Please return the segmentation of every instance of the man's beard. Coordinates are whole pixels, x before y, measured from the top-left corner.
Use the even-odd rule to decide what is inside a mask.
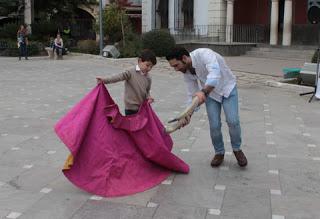
[[[188,69],[188,66],[186,62],[182,60],[180,61],[184,64],[184,68],[180,71],[183,73],[186,73]]]

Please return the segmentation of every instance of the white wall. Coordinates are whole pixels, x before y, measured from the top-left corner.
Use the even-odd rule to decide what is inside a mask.
[[[174,1],[176,0],[169,0],[169,19],[168,17],[169,21],[169,28],[172,32],[174,28],[174,6],[175,2]]]
[[[208,1],[210,0],[194,0],[194,25],[208,25]]]
[[[225,25],[226,13],[226,0],[194,0],[194,25],[202,25],[206,26],[207,25]],[[153,2],[156,0],[142,0],[142,31],[148,31],[152,29],[154,25],[153,22],[154,22],[153,15],[154,17],[153,10]],[[174,28],[174,10],[175,0],[169,0],[169,27],[172,31]]]
[[[208,24],[211,25],[225,25],[226,23],[226,0],[209,0],[208,9]]]

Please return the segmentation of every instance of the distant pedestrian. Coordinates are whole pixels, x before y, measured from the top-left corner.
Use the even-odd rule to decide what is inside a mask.
[[[20,25],[20,27],[17,33],[17,43],[19,50],[19,60],[21,60],[21,57],[24,56],[27,61],[28,59],[28,54],[27,47],[29,43],[28,44],[27,31],[27,27],[26,29],[25,25]]]
[[[241,133],[238,109],[238,95],[236,83],[236,78],[228,66],[227,66],[223,57],[210,49],[206,48],[197,49],[189,53],[184,47],[176,47],[166,57],[171,67],[184,74],[184,80],[187,86],[189,99],[190,103],[193,96],[197,96],[200,101],[199,105],[205,102],[210,128],[211,139],[215,150],[215,155],[211,162],[211,167],[217,167],[223,163],[225,150],[221,128],[221,107],[224,110],[227,124],[228,124],[232,148],[239,165],[243,167],[247,165],[247,159],[241,149]],[[185,125],[189,124],[190,118],[185,119]]]

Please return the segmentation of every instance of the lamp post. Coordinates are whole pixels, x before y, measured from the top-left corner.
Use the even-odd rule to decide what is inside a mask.
[[[99,0],[99,30],[100,40],[99,38],[100,42],[99,41],[100,48],[100,54],[102,57],[103,51],[103,37],[102,22],[102,0]]]

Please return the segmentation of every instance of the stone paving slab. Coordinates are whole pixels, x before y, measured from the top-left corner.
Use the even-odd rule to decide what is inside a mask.
[[[159,205],[153,218],[158,219],[162,219],[167,218],[165,219],[182,218],[188,219],[201,218],[205,218],[205,217],[207,213],[207,209],[203,208],[199,208],[190,206],[181,206],[168,203],[164,203],[164,204]]]
[[[274,196],[271,198],[272,208],[273,212],[275,212],[279,215],[286,215],[286,218],[299,219],[308,219],[319,218],[320,216],[320,212],[318,208],[320,200],[319,198],[299,196]]]
[[[191,172],[187,175],[173,173],[166,181],[150,190],[130,196],[114,198],[106,198],[96,197],[73,186],[62,174],[61,168],[69,152],[53,131],[53,125],[62,116],[89,91],[95,86],[95,76],[108,75],[120,72],[136,63],[136,59],[113,60],[100,58],[93,56],[69,56],[62,61],[37,58],[19,62],[14,58],[0,58],[0,218],[26,218],[35,219],[52,218],[57,219],[112,218],[190,218],[201,219],[296,218],[319,218],[320,189],[320,137],[317,132],[320,121],[320,101],[307,102],[311,96],[300,97],[298,94],[310,88],[281,84],[279,74],[274,71],[291,63],[278,60],[262,60],[246,57],[228,57],[227,61],[235,72],[238,81],[240,114],[243,138],[243,148],[248,158],[249,164],[247,168],[239,168],[231,151],[227,125],[223,121],[223,133],[226,150],[225,161],[220,168],[210,168],[210,162],[214,154],[209,134],[209,127],[204,106],[194,114],[190,125],[172,134],[174,142],[173,152],[186,161],[191,166]],[[153,81],[152,94],[156,101],[152,106],[164,123],[179,113],[185,106],[185,87],[181,74],[175,73],[164,59],[160,59],[152,72]],[[123,83],[108,85],[109,92],[122,109]]]
[[[136,206],[132,205],[118,204],[107,202],[91,201],[87,201],[83,206],[72,218],[75,219],[88,219],[95,218],[99,219],[108,218],[113,219],[124,218],[133,219],[152,218],[156,209],[155,208],[141,207]]]

